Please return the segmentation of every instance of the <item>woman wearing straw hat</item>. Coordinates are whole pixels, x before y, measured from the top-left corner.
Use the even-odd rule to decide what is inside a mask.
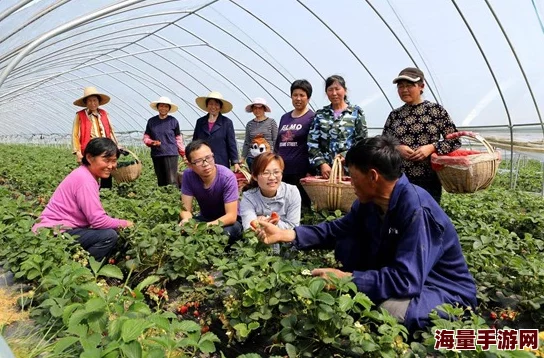
[[[254,113],[255,118],[248,122],[246,126],[245,137],[244,143],[242,149],[242,162],[244,159],[250,170],[254,159],[249,149],[253,140],[258,134],[262,134],[269,144],[272,149],[274,146],[278,131],[278,127],[276,121],[264,113],[271,112],[270,107],[266,104],[266,100],[262,98],[256,98],[244,108],[247,113]]]
[[[110,97],[97,91],[96,87],[86,87],[82,97],[73,102],[74,105],[85,108],[76,113],[73,126],[72,138],[73,152],[76,156],[77,162],[81,164],[83,153],[89,141],[94,138],[104,137],[112,139],[117,145],[118,143],[109,119],[107,112],[98,106],[106,104],[110,101]],[[111,176],[107,178],[101,178],[100,184],[100,188],[112,188],[112,180]]]
[[[143,140],[144,144],[151,148],[151,155],[158,184],[158,186],[165,186],[171,184],[175,185],[177,181],[178,155],[184,156],[185,148],[177,119],[169,114],[177,111],[178,107],[167,97],[160,97],[157,101],[150,102],[150,107],[160,113],[149,119],[144,134]]]
[[[201,97],[197,97],[195,101],[199,108],[209,113],[198,119],[193,134],[193,140],[201,139],[207,142],[210,146],[214,155],[215,163],[230,168],[232,164],[234,167],[233,171],[237,172],[240,170],[238,152],[233,124],[231,120],[224,115],[232,110],[233,106],[229,101],[225,100],[219,92],[212,91],[207,96]]]

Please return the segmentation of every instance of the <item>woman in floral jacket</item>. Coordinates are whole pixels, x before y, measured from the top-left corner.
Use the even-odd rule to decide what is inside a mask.
[[[422,99],[423,90],[425,85],[423,72],[416,68],[404,68],[392,82],[397,85],[399,97],[405,104],[390,113],[384,126],[383,134],[392,136],[398,139],[401,144],[397,147],[403,158],[403,170],[411,183],[419,186],[428,191],[439,204],[441,199],[442,187],[437,174],[431,169],[430,155],[435,152],[441,155],[449,153],[459,148],[461,144],[458,139],[450,140],[445,139],[447,135],[458,130],[445,109],[440,105]]]

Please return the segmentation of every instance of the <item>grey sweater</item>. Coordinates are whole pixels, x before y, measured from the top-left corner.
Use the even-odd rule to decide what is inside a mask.
[[[278,128],[277,124],[275,120],[271,118],[268,118],[264,120],[259,122],[254,119],[247,123],[246,128],[245,135],[245,139],[242,150],[242,158],[253,157],[249,151],[252,142],[255,136],[259,134],[263,134],[264,138],[269,142],[272,152],[274,149],[275,141],[277,137],[278,133]]]
[[[284,229],[291,229],[300,225],[301,213],[301,196],[296,186],[282,182],[279,187],[275,197],[270,198],[264,197],[261,193],[259,188],[253,188],[243,192],[240,204],[240,213],[244,230],[249,229],[251,221],[259,216],[269,216],[273,212],[279,213],[280,219],[278,227]]]

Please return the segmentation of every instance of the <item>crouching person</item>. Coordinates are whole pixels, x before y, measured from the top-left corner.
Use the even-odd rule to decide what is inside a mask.
[[[230,169],[221,165],[215,164],[214,157],[210,146],[204,140],[194,140],[186,147],[185,152],[189,168],[184,171],[181,192],[182,208],[180,214],[181,221],[180,225],[184,224],[192,218],[201,222],[206,222],[210,225],[223,224],[224,232],[229,238],[227,248],[242,237],[242,226],[238,214],[238,199],[239,195],[237,179]],[[200,214],[193,218],[193,198],[197,201],[200,208]]]
[[[312,270],[313,276],[351,276],[359,291],[368,295],[371,300],[387,310],[410,330],[422,328],[430,324],[428,315],[436,306],[447,303],[476,308],[476,286],[465,261],[456,231],[450,219],[427,191],[410,183],[401,170],[402,158],[396,147],[399,143],[391,137],[379,136],[361,140],[347,152],[346,161],[357,198],[348,214],[334,221],[311,226],[302,226],[289,230],[283,230],[265,221],[260,221],[260,228],[256,230],[260,239],[267,244],[279,242],[291,242],[297,248],[302,250],[334,247],[336,259],[342,263],[342,270],[326,268]]]
[[[108,138],[95,138],[90,140],[84,151],[81,166],[74,170],[59,184],[38,220],[32,229],[35,233],[39,228],[48,227],[46,228],[60,227],[60,230],[76,237],[81,246],[92,256],[99,261],[109,255],[116,243],[118,238],[117,229],[134,226],[131,221],[118,219],[109,217],[104,210],[100,201],[98,180],[109,178],[111,173],[116,167],[120,153],[114,141]]]

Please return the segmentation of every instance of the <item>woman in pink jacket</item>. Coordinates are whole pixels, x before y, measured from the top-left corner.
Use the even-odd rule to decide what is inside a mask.
[[[116,230],[134,225],[131,221],[123,220],[109,217],[104,210],[100,201],[98,179],[108,178],[116,166],[120,153],[114,141],[104,137],[90,140],[84,151],[81,166],[71,172],[59,185],[32,230],[35,231],[41,227],[56,228],[62,231],[75,236],[83,248],[89,252],[91,256],[100,261],[110,253],[117,241],[118,235]]]

